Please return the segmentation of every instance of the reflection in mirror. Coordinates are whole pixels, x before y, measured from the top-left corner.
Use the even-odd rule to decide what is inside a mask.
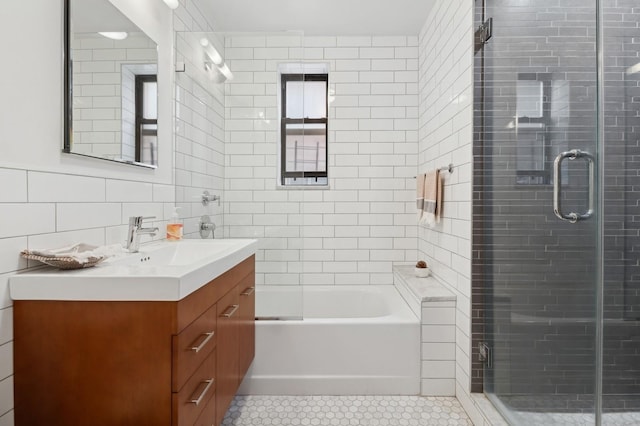
[[[517,143],[516,165],[517,169],[517,183],[521,185],[552,185],[552,169],[553,161],[557,154],[567,147],[566,132],[569,126],[568,119],[570,111],[568,100],[570,87],[568,82],[559,78],[550,73],[520,73],[516,82],[516,113],[513,121],[508,125],[515,130]],[[566,175],[566,169],[561,172]]]
[[[142,166],[153,167],[158,165],[157,44],[107,0],[65,0],[66,18],[66,85],[67,89],[64,152],[84,155]]]

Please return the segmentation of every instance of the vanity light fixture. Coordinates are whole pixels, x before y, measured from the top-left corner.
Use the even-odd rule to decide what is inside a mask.
[[[214,65],[219,73],[218,82],[222,82],[233,79],[233,75],[231,71],[224,61],[222,57],[209,40],[205,37],[200,39],[200,44],[202,47],[205,55],[204,64],[206,70],[211,71]]]
[[[231,80],[233,79],[233,75],[231,71],[227,65],[225,64],[227,63],[223,63],[222,65],[218,67],[219,70],[222,75],[224,75],[226,81],[227,80]]]
[[[125,32],[99,32],[97,33],[101,35],[104,37],[114,40],[123,40],[127,38],[129,33]]]
[[[171,9],[176,9],[179,5],[179,0],[163,0],[166,5]]]
[[[205,37],[200,39],[200,43],[205,53],[214,65],[219,65],[223,63],[223,59],[217,50],[213,46],[209,40]]]

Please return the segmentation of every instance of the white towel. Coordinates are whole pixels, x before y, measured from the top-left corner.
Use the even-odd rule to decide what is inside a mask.
[[[433,228],[439,221],[442,208],[442,185],[440,172],[438,169],[425,175],[423,213],[419,223]]]
[[[86,263],[92,259],[99,258],[110,257],[124,252],[122,245],[117,244],[99,247],[83,243],[79,243],[70,246],[66,246],[53,249],[44,249],[24,250],[23,253],[39,256],[53,258],[71,258],[75,260],[79,263]]]

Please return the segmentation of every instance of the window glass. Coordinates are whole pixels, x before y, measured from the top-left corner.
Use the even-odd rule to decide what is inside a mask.
[[[280,162],[280,184],[285,186],[290,185],[327,185],[328,181],[327,165],[328,161],[327,130],[328,126],[327,107],[328,74],[289,74],[281,73],[281,80],[281,151]]]
[[[291,118],[321,118],[326,117],[326,108],[327,86],[326,81],[288,81],[286,89],[287,98],[286,101],[286,117]]]
[[[143,117],[146,119],[150,119],[157,120],[158,115],[157,110],[157,82],[153,81],[154,82],[143,82]]]
[[[307,124],[305,125],[288,125],[286,128],[286,164],[285,171],[307,171],[311,172],[315,171],[326,172],[326,128],[324,124]]]

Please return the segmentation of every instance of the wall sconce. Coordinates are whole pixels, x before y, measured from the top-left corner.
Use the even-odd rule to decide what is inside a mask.
[[[176,9],[179,5],[179,0],[163,0],[166,5],[171,9]]]
[[[205,53],[209,58],[214,65],[219,65],[223,63],[223,59],[217,50],[213,46],[207,38],[202,38],[200,41],[201,46],[202,46]]]
[[[226,80],[231,80],[233,79],[233,75],[231,71],[227,65],[225,64],[227,63],[223,63],[222,66],[218,67],[218,68],[222,75],[224,75],[224,76]]]
[[[233,75],[231,71],[227,65],[223,61],[223,59],[217,50],[213,46],[211,42],[205,37],[200,39],[200,43],[203,48],[205,55],[204,64],[205,70],[210,71],[214,68],[213,65],[215,65],[215,68],[219,73],[223,77],[220,82],[233,79]]]

